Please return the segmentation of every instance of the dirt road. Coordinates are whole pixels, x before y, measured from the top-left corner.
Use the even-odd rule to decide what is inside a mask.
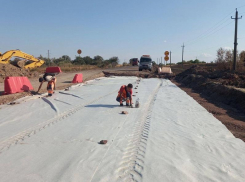
[[[102,70],[103,71],[107,71],[121,73],[126,72],[132,72],[133,74],[137,74],[135,73],[138,72],[138,67],[129,66],[127,67],[123,67],[107,69],[106,69],[86,70],[78,72],[62,72],[61,74],[57,75],[57,79],[56,88],[59,89],[64,88],[71,85],[72,84],[71,82],[73,79],[74,75],[78,73],[82,73],[83,75],[83,80],[85,81],[93,79],[98,77],[103,76]],[[40,84],[38,81],[38,77],[34,78],[29,79],[35,91],[37,90]],[[0,92],[1,94],[4,90],[4,83],[1,83],[0,86]],[[43,85],[42,91],[46,91],[46,90]],[[41,73],[40,76],[42,75]]]
[[[109,71],[113,72],[122,73],[126,71],[135,74],[138,72],[138,67],[129,66],[127,67],[122,67],[106,69],[86,70],[78,72],[62,72],[61,74],[57,75],[57,79],[56,88],[57,90],[62,89],[63,89],[72,85],[74,84],[70,82],[73,80],[74,75],[78,73],[82,73],[83,75],[83,80],[86,81],[94,79],[99,77],[103,77],[104,76],[103,71]],[[33,94],[33,92],[26,92],[22,93],[18,93],[9,95],[1,95],[0,97],[0,105],[8,103],[25,96]],[[38,78],[40,77],[37,77],[29,79],[34,89],[34,91],[37,91],[40,84],[38,81]],[[4,83],[0,83],[0,94],[2,94],[4,91]],[[42,90],[41,88],[40,93],[42,93],[46,92],[46,85],[45,83],[42,87]],[[39,75],[42,76],[42,74]]]

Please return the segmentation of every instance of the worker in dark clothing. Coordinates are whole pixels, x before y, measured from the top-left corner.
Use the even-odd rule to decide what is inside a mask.
[[[37,93],[39,92],[41,88],[43,83],[46,82],[48,82],[47,88],[49,96],[52,96],[53,92],[54,94],[53,90],[55,90],[56,82],[57,78],[56,80],[55,75],[54,73],[45,73],[42,78],[41,76],[39,79],[40,85],[38,89]]]

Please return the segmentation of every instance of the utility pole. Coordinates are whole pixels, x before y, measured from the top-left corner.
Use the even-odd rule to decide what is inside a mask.
[[[171,67],[171,50],[170,52],[170,69]]]
[[[183,61],[184,49],[185,45],[184,47],[184,42],[182,47],[181,45],[182,49],[182,68],[183,66]]]
[[[230,19],[235,19],[235,30],[234,45],[234,56],[233,67],[233,71],[237,70],[236,69],[236,63],[237,49],[237,44],[238,46],[237,39],[237,31],[238,23],[238,19],[240,19],[243,17],[241,16],[242,17],[238,18],[238,12],[236,8],[236,11],[235,18],[230,17],[232,18]]]
[[[161,66],[162,64],[162,56],[161,58]]]
[[[49,57],[50,57],[49,51],[48,49],[48,54],[49,66],[51,66],[51,62]]]

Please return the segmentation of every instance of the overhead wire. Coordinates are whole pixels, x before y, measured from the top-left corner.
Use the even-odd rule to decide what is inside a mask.
[[[224,26],[223,26],[215,31],[214,32],[210,32],[210,34],[208,34],[205,36],[196,41],[191,43],[192,44],[187,44],[187,46],[192,45],[198,43],[198,41],[202,39],[212,35],[218,32],[219,31],[232,23],[234,22],[229,22],[229,23]],[[187,52],[189,51],[184,51]],[[195,52],[197,52],[196,50]],[[230,41],[229,40],[229,42],[230,42]],[[186,45],[185,44],[185,46],[186,46]],[[190,52],[191,52],[191,51],[190,50]]]
[[[192,39],[186,42],[185,40],[185,43],[187,43],[187,46],[192,44],[194,43],[188,44],[188,43],[192,42],[196,42],[213,34],[214,33],[215,33],[225,27],[229,25],[229,24],[233,22],[231,22],[228,24],[227,24],[221,28],[219,27],[221,26],[226,22],[231,19],[230,18],[230,16],[228,19],[228,16],[232,14],[232,12],[233,14],[235,10],[233,10],[223,18],[213,26],[208,29],[195,38]],[[179,45],[177,48],[177,46],[175,47],[171,50],[175,50],[179,49]],[[219,28],[221,29],[218,29]]]
[[[196,51],[198,50],[194,51],[184,51],[187,52],[198,52],[207,50],[219,47],[223,47],[219,45],[220,46],[214,46],[200,50]],[[233,43],[233,41],[227,41],[229,42],[227,42],[221,44]]]
[[[194,44],[203,39],[212,35],[216,33],[222,29],[226,27],[232,23],[234,22],[232,21],[231,21],[228,23],[224,25],[224,23],[225,23],[229,20],[232,20],[230,18],[230,16],[228,20],[228,17],[227,16],[231,15],[236,10],[234,10],[227,15],[220,21],[210,28],[201,34],[197,37],[191,40],[190,40],[186,42],[191,44],[184,44],[188,46]],[[212,49],[216,47],[219,47],[217,46],[213,46],[208,48],[207,48],[197,51],[184,51],[187,52],[198,52],[207,50]],[[232,41],[230,41],[228,42],[222,44],[233,43],[233,41]],[[172,49],[173,51],[177,50],[177,46],[176,48]],[[239,8],[245,7],[245,5],[238,7]],[[245,38],[245,37],[241,37],[243,38],[239,38],[237,39],[241,39]],[[180,51],[180,47],[178,46],[179,51],[178,52]],[[238,13],[241,14],[245,13],[245,12],[241,12],[243,13]],[[223,25],[225,26],[222,26]]]
[[[185,41],[186,43],[191,42],[197,39],[198,39],[206,34],[210,33],[211,32],[216,29],[227,21],[229,20],[227,19],[229,15],[231,15],[234,11],[234,10],[228,14],[213,26],[208,29],[195,38],[192,39],[188,41]]]
[[[205,38],[206,37],[214,34],[225,27],[232,23],[233,22],[229,22],[229,23],[215,31],[210,34],[207,34],[209,35],[202,37]],[[219,47],[217,46],[212,46],[212,47],[205,49],[204,49],[197,51],[184,51],[187,52],[198,52],[207,50],[212,49],[216,47]],[[222,44],[230,43],[233,43],[233,41],[230,41],[228,42]],[[240,38],[237,39],[241,39],[245,38],[245,37],[242,37]],[[240,7],[238,8],[245,7],[245,5]],[[243,12],[239,14],[245,13],[245,12]],[[189,45],[191,45],[190,43]]]
[[[208,34],[193,42],[189,44],[187,44],[187,46],[192,45],[198,43],[199,40],[206,38],[216,33],[222,29],[226,27],[232,23],[234,22],[232,21],[229,22],[229,23],[225,25],[220,28],[213,32],[211,32]]]
[[[243,5],[237,8],[238,9],[244,7],[245,7],[245,5]]]

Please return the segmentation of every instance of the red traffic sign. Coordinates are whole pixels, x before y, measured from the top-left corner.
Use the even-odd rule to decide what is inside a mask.
[[[170,58],[166,55],[164,58],[165,61],[168,61],[169,59]]]
[[[164,55],[165,54],[167,57],[169,55],[169,51],[165,51]]]
[[[83,53],[82,52],[81,49],[78,49],[77,52],[79,54]]]

